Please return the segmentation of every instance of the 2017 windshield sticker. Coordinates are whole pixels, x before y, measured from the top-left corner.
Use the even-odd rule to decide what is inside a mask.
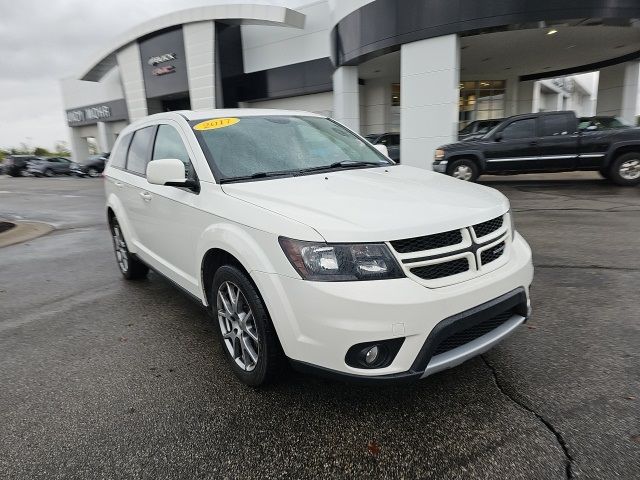
[[[234,125],[241,120],[238,118],[218,118],[214,119],[211,119],[197,124],[192,128],[199,131],[210,130],[228,127]]]

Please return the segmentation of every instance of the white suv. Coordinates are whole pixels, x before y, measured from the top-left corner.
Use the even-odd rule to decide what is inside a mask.
[[[508,200],[496,190],[411,167],[397,165],[364,139],[333,120],[305,112],[243,109],[163,113],[135,122],[121,133],[105,170],[108,217],[120,270],[127,279],[143,278],[152,267],[213,311],[224,351],[235,374],[246,384],[259,385],[273,380],[287,361],[298,369],[345,379],[379,382],[416,379],[456,365],[490,348],[526,321],[530,311],[528,290],[533,274],[530,246],[515,230]]]

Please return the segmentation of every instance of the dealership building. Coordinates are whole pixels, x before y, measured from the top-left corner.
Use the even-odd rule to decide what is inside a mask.
[[[79,161],[89,154],[89,141],[95,141],[99,150],[109,152],[120,131],[129,123],[150,114],[171,110],[245,107],[305,110],[331,116],[362,134],[400,132],[401,162],[429,169],[435,148],[456,138],[457,130],[471,121],[544,110],[573,109],[580,115],[616,115],[636,123],[640,66],[640,2],[633,0],[328,0],[310,1],[290,9],[291,2],[248,2],[223,1],[154,18],[118,36],[74,76],[61,81],[73,157]],[[595,83],[582,73],[600,71]]]

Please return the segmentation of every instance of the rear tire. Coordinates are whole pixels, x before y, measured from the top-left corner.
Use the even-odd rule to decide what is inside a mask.
[[[52,177],[54,176],[54,172],[50,169],[45,169],[43,173],[44,176],[47,177]]]
[[[149,268],[129,252],[120,226],[115,216],[110,223],[110,227],[117,263],[122,275],[128,280],[137,280],[145,278],[148,274]]]
[[[634,186],[640,184],[640,152],[629,152],[618,157],[613,161],[609,169],[609,179],[616,184],[622,186]]]
[[[277,335],[262,299],[257,289],[243,271],[232,265],[224,265],[217,270],[213,279],[210,294],[210,302],[215,322],[218,326],[220,342],[224,353],[231,366],[233,372],[240,381],[252,387],[258,387],[274,382],[283,371],[286,363]]]
[[[480,174],[479,168],[477,164],[472,160],[468,159],[459,159],[452,162],[449,166],[447,170],[448,175],[459,179],[464,181],[475,182]]]

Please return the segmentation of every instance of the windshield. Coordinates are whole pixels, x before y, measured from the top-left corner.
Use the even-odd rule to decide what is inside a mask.
[[[213,171],[221,181],[259,177],[275,176],[275,174],[298,174],[317,170],[347,168],[358,168],[370,166],[388,166],[394,164],[375,149],[342,126],[326,118],[297,116],[251,116],[243,117],[192,121],[190,123]]]
[[[475,126],[477,122],[475,121],[469,124],[461,130],[459,132],[460,135],[464,135],[472,133]]]

